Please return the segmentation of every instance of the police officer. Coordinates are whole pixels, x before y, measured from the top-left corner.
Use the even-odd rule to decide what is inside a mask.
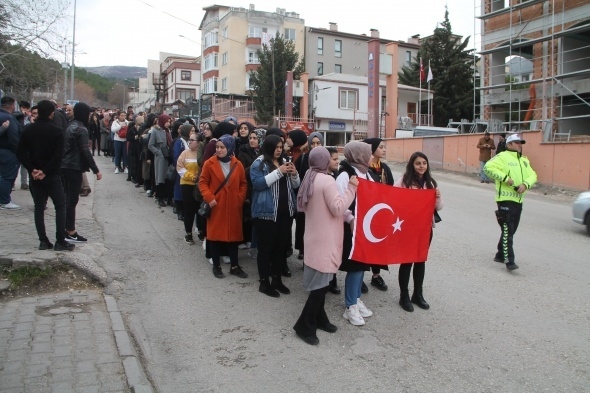
[[[522,145],[526,143],[518,134],[512,134],[506,140],[506,151],[499,153],[486,163],[484,170],[487,176],[495,180],[496,190],[496,200],[498,207],[496,214],[501,230],[501,234],[494,261],[506,263],[506,269],[511,270],[519,269],[516,264],[513,247],[513,237],[519,225],[524,195],[537,181],[537,175],[531,166],[528,158],[522,155]]]

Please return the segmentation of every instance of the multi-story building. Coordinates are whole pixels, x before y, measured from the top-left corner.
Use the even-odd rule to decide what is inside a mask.
[[[380,40],[380,52],[385,54],[385,45],[394,41],[380,38],[378,30],[371,30],[370,35],[345,33],[338,30],[338,24],[331,22],[328,29],[311,27],[306,28],[305,59],[305,68],[309,75],[310,79],[321,75],[333,73],[341,73],[362,76],[368,76],[368,41],[376,38]],[[413,36],[406,42],[398,40],[398,66],[395,72],[400,71],[403,66],[408,66],[417,55],[420,45],[418,36]]]
[[[543,140],[548,141],[564,137],[568,139],[590,134],[587,126],[590,118],[590,4],[587,0],[481,0],[475,11],[481,21],[481,54],[483,58],[481,65],[481,112],[485,120],[496,124],[494,131],[540,129],[544,131]],[[514,64],[517,58],[525,58],[533,64],[530,78],[519,80],[508,74],[506,64]]]
[[[295,51],[303,57],[305,34],[304,20],[295,12],[288,12],[284,9],[278,7],[275,12],[256,11],[253,3],[248,9],[216,5],[204,8],[205,14],[200,25],[202,45],[202,93],[226,96],[246,96],[250,89],[249,73],[259,67],[260,63],[257,56],[257,51],[262,49],[262,45],[267,43],[278,33],[295,44]]]

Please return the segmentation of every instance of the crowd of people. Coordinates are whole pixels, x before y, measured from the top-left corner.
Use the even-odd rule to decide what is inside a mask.
[[[162,208],[170,205],[176,218],[182,222],[184,243],[195,245],[194,233],[202,243],[206,258],[211,264],[214,278],[225,278],[222,263],[229,264],[228,274],[244,279],[249,276],[239,263],[239,249],[245,249],[256,261],[260,293],[274,298],[291,293],[283,279],[292,275],[286,260],[297,250],[297,258],[303,261],[303,285],[310,295],[293,329],[307,344],[318,345],[317,329],[334,333],[338,328],[328,320],[324,307],[326,293],[341,294],[335,274],[340,270],[346,273],[344,283],[344,318],[357,327],[374,314],[360,297],[369,291],[363,280],[365,271],[372,270],[370,285],[382,291],[389,289],[379,272],[387,266],[371,266],[349,258],[354,235],[356,193],[359,178],[396,187],[436,189],[436,211],[444,206],[436,182],[431,175],[427,157],[419,152],[412,155],[403,176],[395,181],[389,167],[381,161],[385,155],[384,142],[378,138],[349,142],[344,148],[344,159],[340,163],[338,150],[324,147],[323,135],[296,130],[286,133],[277,128],[261,127],[229,117],[219,122],[202,122],[197,126],[191,118],[174,118],[166,114],[133,113],[131,109],[114,111],[91,108],[83,103],[61,109],[49,100],[36,104],[36,114],[15,138],[15,165],[21,164],[29,173],[28,185],[35,204],[35,222],[40,242],[39,249],[72,250],[73,243],[87,241],[75,229],[75,211],[79,196],[89,195],[90,187],[84,187],[83,175],[91,170],[100,181],[102,175],[93,158],[96,154],[111,157],[113,174],[126,174],[126,180],[140,188]],[[399,267],[400,306],[411,313],[414,304],[423,309],[430,308],[423,295],[425,260]],[[56,213],[56,244],[52,245],[45,231],[44,214],[48,199],[52,199]],[[413,267],[414,291],[410,298],[408,286]],[[13,202],[4,198],[3,206]]]

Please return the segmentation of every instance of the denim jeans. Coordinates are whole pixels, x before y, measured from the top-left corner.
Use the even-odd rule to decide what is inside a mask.
[[[345,303],[346,307],[357,304],[357,299],[361,297],[361,288],[364,275],[364,271],[352,271],[347,273],[345,279]]]
[[[65,222],[66,218],[65,201],[65,197],[60,175],[53,175],[47,176],[42,180],[35,180],[31,177],[29,180],[30,190],[34,203],[34,217],[36,230],[40,241],[48,241],[44,218],[44,211],[49,197],[52,201],[55,209],[56,239],[57,243],[63,241],[65,236]]]
[[[11,196],[12,188],[17,177],[19,168],[19,163],[14,153],[7,149],[0,149],[0,204],[7,204],[11,202]]]
[[[65,226],[67,231],[74,231],[75,229],[76,209],[82,185],[82,172],[78,170],[66,169],[62,168],[62,173],[61,178],[65,196],[66,206],[66,222]]]
[[[481,161],[480,162],[480,180],[483,181],[490,181],[490,180],[485,173],[483,169],[486,163],[487,162]]]
[[[115,140],[114,143],[115,156],[114,159],[115,166],[118,168],[125,168],[128,166],[127,161],[128,160],[127,153],[127,149],[126,142],[122,141],[119,141]],[[123,164],[121,167],[121,163]]]

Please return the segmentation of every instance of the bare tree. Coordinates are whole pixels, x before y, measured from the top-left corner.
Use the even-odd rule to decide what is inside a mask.
[[[90,105],[96,105],[95,100],[96,102],[96,95],[94,90],[91,86],[84,82],[76,79],[74,87],[75,95],[76,99],[80,101],[80,102],[84,102]]]
[[[59,46],[63,40],[63,22],[68,19],[64,13],[69,7],[69,1],[65,0],[3,0],[0,4],[0,73],[5,70],[2,62],[5,58],[19,55],[20,51],[27,50],[38,53],[43,57],[47,58],[59,51]]]

